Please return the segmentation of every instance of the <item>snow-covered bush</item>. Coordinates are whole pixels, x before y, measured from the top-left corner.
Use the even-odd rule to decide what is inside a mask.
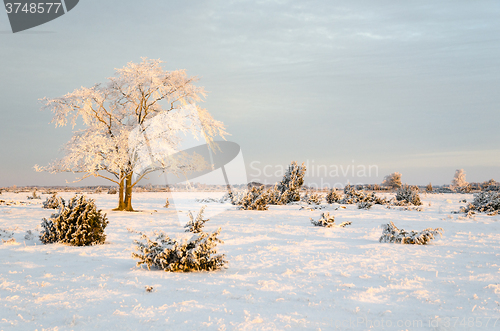
[[[300,201],[300,189],[304,182],[304,177],[306,170],[305,164],[299,166],[294,160],[289,167],[282,180],[273,189],[269,190],[268,194],[269,200],[269,204],[277,205],[281,205],[288,204],[292,202]]]
[[[382,204],[382,205],[388,202],[383,198],[378,197],[374,192],[368,193],[363,192],[355,189],[354,186],[346,185],[344,188],[344,194],[343,198],[338,203],[345,204],[356,204],[360,202],[369,202],[373,204]]]
[[[366,210],[370,209],[373,205],[374,204],[368,201],[361,201],[357,203],[357,208],[360,209],[364,209]]]
[[[191,211],[188,214],[190,221],[186,224],[185,228],[186,228],[185,232],[200,233],[201,233],[204,226],[204,222],[205,223],[210,220],[208,219],[203,219],[203,213],[206,207],[207,206],[202,206],[198,214],[195,219]]]
[[[476,212],[495,213],[496,215],[500,210],[500,192],[494,191],[485,191],[475,194],[472,203],[469,203],[468,206],[461,208],[461,212],[468,213],[466,214],[471,215]]]
[[[149,270],[153,267],[166,271],[174,272],[179,270],[183,272],[205,270],[210,271],[219,269],[223,267],[227,264],[224,254],[217,254],[216,247],[218,243],[224,243],[218,238],[221,228],[211,234],[202,232],[193,235],[189,240],[177,240],[170,238],[163,231],[155,231],[156,238],[151,240],[144,234],[141,235],[141,240],[135,240],[137,253],[132,253],[132,257],[139,259],[136,266],[146,265]]]
[[[351,185],[346,185],[344,188],[344,195],[342,199],[340,201],[341,204],[353,204],[357,203],[361,201],[364,201],[365,197],[364,193],[355,189],[355,187]]]
[[[36,236],[34,232],[31,230],[27,230],[25,235],[24,238],[26,240],[34,240]]]
[[[406,185],[405,183],[396,193],[396,199],[399,203],[400,204],[409,204],[413,205],[418,206],[422,205],[419,194],[419,190],[418,187]]]
[[[431,193],[433,192],[433,188],[431,183],[429,183],[426,187],[426,191],[427,193]]]
[[[9,239],[13,237],[14,233],[14,232],[6,230],[0,228],[0,238],[7,238]]]
[[[58,196],[57,197],[57,193],[54,193],[52,196],[47,198],[45,202],[44,201],[42,207],[45,209],[57,209],[65,206],[65,202],[64,199]]]
[[[28,200],[39,199],[41,199],[41,196],[37,195],[37,190],[35,189],[32,194],[32,195],[27,197]]]
[[[106,215],[97,209],[93,199],[87,199],[84,195],[74,197],[68,201],[67,205],[59,209],[59,212],[52,215],[48,220],[44,218],[42,221],[42,230],[40,235],[40,239],[44,244],[55,243],[64,243],[76,246],[85,246],[99,244],[104,244],[106,236],[104,231],[109,222],[106,220]]]
[[[402,177],[401,173],[395,172],[385,176],[385,177],[382,183],[383,186],[386,186],[395,189],[399,188],[402,186],[401,177]]]
[[[238,204],[236,203],[232,203],[237,200],[235,200],[235,196],[236,196],[240,197],[238,201],[241,200],[242,196],[242,192],[238,192],[237,194],[232,193],[231,196],[228,192],[223,196],[220,198],[213,198],[209,197],[205,198],[201,198],[195,199],[196,202],[203,203],[224,203],[229,201],[233,204]],[[230,197],[232,196],[233,198]]]
[[[310,205],[314,204],[315,205],[320,205],[322,200],[323,196],[319,194],[310,194],[306,193],[300,200]]]
[[[268,210],[268,191],[264,190],[264,186],[259,187],[252,187],[246,194],[238,203],[240,205],[240,209],[247,210]]]
[[[317,221],[311,218],[311,223],[316,226],[329,227],[344,227],[348,225],[352,224],[352,222],[348,221],[337,224],[335,222],[334,216],[329,214],[329,212],[323,212],[321,216]]]
[[[326,200],[328,204],[331,204],[339,202],[342,198],[341,194],[334,188],[329,191],[329,192],[326,196]]]
[[[442,236],[443,230],[442,228],[435,228],[437,229],[428,228],[420,232],[414,231],[407,232],[403,229],[399,229],[395,226],[393,222],[382,225],[382,235],[379,240],[379,242],[397,243],[406,244],[412,244],[423,245],[427,244],[437,236],[437,235]]]
[[[488,191],[500,191],[500,183],[496,182],[494,179],[490,179],[490,180],[484,182],[479,185],[481,190]]]
[[[110,187],[108,190],[107,194],[113,195],[118,193],[116,188],[114,187]]]

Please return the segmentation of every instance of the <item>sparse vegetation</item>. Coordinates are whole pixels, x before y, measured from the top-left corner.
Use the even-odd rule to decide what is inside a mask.
[[[191,211],[188,214],[190,221],[186,224],[185,229],[186,232],[199,233],[201,233],[205,223],[210,220],[208,219],[203,219],[203,213],[206,207],[207,206],[203,206],[198,213],[198,214],[195,219]]]
[[[367,201],[361,201],[357,203],[357,208],[359,209],[363,209],[368,210],[374,205],[371,202]]]
[[[35,189],[32,194],[32,195],[27,197],[28,200],[41,199],[41,196],[39,195],[37,195],[37,190]]]
[[[353,223],[350,221],[343,222],[339,224],[335,223],[335,221],[334,216],[329,214],[329,212],[323,212],[321,216],[317,221],[311,218],[310,220],[312,224],[316,226],[327,227],[344,227],[351,224]]]
[[[414,231],[407,232],[403,229],[400,229],[395,226],[393,222],[382,225],[383,230],[382,235],[379,240],[379,242],[398,243],[403,244],[407,244],[426,245],[438,235],[442,237],[443,229],[441,228],[435,228],[437,229],[428,228],[420,232]]]
[[[317,194],[307,193],[301,198],[301,202],[302,201],[310,205],[314,204],[315,205],[320,205],[323,197],[321,194]]]

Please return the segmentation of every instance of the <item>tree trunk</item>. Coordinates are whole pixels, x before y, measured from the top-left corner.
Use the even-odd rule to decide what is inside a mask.
[[[126,211],[134,211],[132,205],[132,183],[133,185],[132,178],[132,173],[131,173],[125,177],[125,190],[124,209]]]
[[[125,210],[124,193],[124,182],[123,178],[120,182],[118,196],[119,196],[119,200],[118,207],[113,210],[117,211],[121,211]]]

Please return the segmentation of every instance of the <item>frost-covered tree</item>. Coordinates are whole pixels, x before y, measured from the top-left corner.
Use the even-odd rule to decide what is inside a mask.
[[[73,198],[55,214],[53,214],[48,220],[44,218],[42,221],[42,230],[40,235],[40,239],[44,244],[55,243],[64,243],[76,246],[85,246],[99,244],[104,244],[106,236],[104,231],[109,222],[107,220],[106,215],[97,209],[93,199],[87,199],[82,195]]]
[[[116,74],[104,84],[98,84],[89,88],[83,87],[61,97],[53,99],[43,98],[44,109],[52,110],[54,116],[52,121],[57,127],[71,124],[74,129],[79,117],[84,128],[74,132],[73,136],[64,148],[64,157],[45,167],[35,166],[36,171],[47,171],[52,173],[69,172],[82,174],[78,181],[92,176],[106,179],[118,185],[119,189],[119,201],[117,210],[132,211],[132,189],[137,183],[151,172],[159,170],[180,175],[193,171],[203,169],[206,165],[199,155],[188,155],[179,151],[182,140],[181,134],[190,134],[197,139],[202,137],[213,146],[213,137],[218,135],[223,137],[226,133],[222,122],[217,121],[205,110],[195,104],[206,96],[204,88],[194,85],[198,78],[187,76],[185,70],[167,71],[162,68],[162,61],[143,58],[141,63],[130,63],[123,68],[116,70]]]
[[[382,183],[382,185],[395,189],[399,188],[402,186],[401,177],[402,177],[401,173],[395,172],[390,174],[385,177]]]
[[[454,178],[452,181],[452,187],[456,189],[467,187],[469,183],[466,180],[466,175],[464,169],[457,169],[455,173]]]
[[[437,236],[437,235],[442,236],[443,230],[442,228],[435,228],[437,229],[428,228],[420,232],[414,231],[407,232],[403,229],[400,229],[395,226],[393,222],[382,225],[383,230],[382,235],[379,240],[379,242],[397,243],[406,244],[412,244],[423,245],[427,244]]]
[[[426,187],[426,192],[430,193],[433,192],[433,188],[431,183],[429,183]]]

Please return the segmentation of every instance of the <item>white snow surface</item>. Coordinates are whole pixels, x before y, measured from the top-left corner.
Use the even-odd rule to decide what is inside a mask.
[[[0,206],[0,229],[12,233],[15,241],[7,242],[10,235],[0,232],[0,330],[286,330],[500,330],[500,216],[475,215],[473,219],[450,213],[460,209],[462,199],[473,200],[470,194],[439,194],[421,195],[424,211],[408,211],[376,205],[369,210],[362,210],[351,204],[344,209],[335,204],[316,211],[301,210],[299,205],[273,206],[267,211],[244,211],[227,204],[207,204],[209,208],[229,209],[211,216],[205,227],[206,232],[222,227],[220,238],[226,242],[218,246],[220,252],[227,255],[229,268],[214,272],[173,273],[139,267],[131,256],[138,231],[150,233],[155,229],[160,229],[175,237],[185,232],[174,208],[164,209],[166,193],[135,193],[133,202],[136,213],[111,211],[117,204],[117,195],[88,194],[108,216],[107,239],[103,246],[75,247],[59,244],[44,245],[37,239],[25,239],[26,230],[31,230],[38,236],[42,219],[55,211],[40,208],[47,196],[30,205]],[[389,221],[406,230],[442,227],[445,235],[426,246],[378,243],[382,230],[380,225]],[[195,198],[222,196],[217,192],[177,193],[176,208],[185,220],[188,211],[197,212],[202,205]],[[312,226],[310,218],[317,218],[325,211],[329,211],[337,222],[353,221],[347,228],[325,228]],[[26,200],[26,193],[3,192],[0,200]],[[74,194],[62,193],[64,199],[70,199]],[[147,286],[153,287],[152,293],[145,290]]]

